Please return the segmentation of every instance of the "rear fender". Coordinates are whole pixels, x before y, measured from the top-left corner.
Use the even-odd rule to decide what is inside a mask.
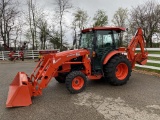
[[[103,62],[103,65],[105,65],[110,59],[111,58],[115,55],[117,54],[121,54],[125,51],[118,51],[114,50],[116,51],[112,51],[108,54],[106,56]]]

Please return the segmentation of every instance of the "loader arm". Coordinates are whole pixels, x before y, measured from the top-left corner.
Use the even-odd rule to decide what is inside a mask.
[[[135,66],[135,63],[137,63],[141,65],[145,65],[147,62],[148,57],[148,53],[149,52],[145,51],[145,43],[143,35],[143,32],[141,28],[138,28],[138,29],[135,35],[132,39],[127,49],[127,56],[130,62],[131,62],[132,68],[136,67]],[[138,44],[139,44],[141,51],[140,53],[135,53],[136,49],[136,48]]]
[[[74,51],[75,52],[67,55],[64,52],[64,55],[60,55],[63,53],[51,54],[45,55],[39,62],[37,66],[31,75],[30,80],[31,81],[32,81],[33,88],[32,91],[32,96],[37,96],[42,94],[42,89],[46,87],[50,81],[52,77],[56,77],[58,74],[57,69],[58,71],[59,66],[69,64],[84,64],[85,68],[85,71],[86,75],[90,75],[91,74],[90,63],[90,59],[85,55],[90,53],[86,50],[82,50],[78,52]],[[70,60],[77,57],[77,55],[83,57],[83,61],[81,62],[70,62]]]
[[[32,96],[37,96],[42,95],[42,91],[48,84],[52,78],[58,76],[58,70],[60,66],[68,66],[68,64],[72,65],[73,64],[83,64],[84,66],[84,68],[82,72],[84,72],[86,76],[91,74],[90,58],[88,57],[89,53],[89,51],[85,49],[82,49],[78,50],[73,50],[56,53],[44,55],[44,56],[39,62],[35,68],[33,72],[30,77],[26,74],[23,72],[18,72],[15,78],[10,85],[9,89],[8,96],[6,104],[7,107],[23,106],[27,106],[31,104],[32,104],[31,99]],[[80,56],[82,57],[82,61],[76,62],[72,62],[71,60],[78,57]],[[69,66],[68,68],[68,73],[71,68]]]

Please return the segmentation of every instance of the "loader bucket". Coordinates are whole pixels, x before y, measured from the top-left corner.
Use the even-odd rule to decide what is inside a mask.
[[[8,98],[7,97],[6,107],[14,107],[23,106],[27,106],[31,104],[32,104],[31,99],[31,91],[32,89],[30,81],[29,83],[28,80],[27,75],[23,72],[18,72],[16,76],[12,82],[9,87]]]

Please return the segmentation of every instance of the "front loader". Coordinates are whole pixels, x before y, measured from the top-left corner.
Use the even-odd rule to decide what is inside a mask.
[[[6,107],[10,107],[27,106],[32,104],[31,97],[42,95],[42,91],[49,83],[54,77],[59,83],[65,83],[67,88],[70,93],[77,93],[81,92],[85,89],[87,80],[100,80],[102,77],[112,85],[121,85],[126,84],[136,63],[143,65],[146,64],[148,54],[145,50],[145,44],[143,36],[143,33],[141,28],[138,29],[135,35],[132,39],[128,47],[126,48],[119,46],[119,34],[125,30],[125,28],[117,27],[93,27],[95,28],[90,28],[82,30],[79,45],[79,49],[71,50],[60,52],[47,54],[42,57],[39,62],[30,76],[23,72],[18,72],[12,83],[10,84],[7,101],[6,103]],[[139,53],[135,53],[135,50],[138,43],[142,51]]]

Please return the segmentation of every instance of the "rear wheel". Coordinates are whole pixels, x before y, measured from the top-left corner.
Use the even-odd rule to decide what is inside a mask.
[[[87,79],[85,75],[85,74],[80,71],[73,71],[67,75],[66,80],[66,86],[70,93],[74,93],[73,94],[82,92],[85,88],[86,86]]]
[[[110,59],[108,63],[104,66],[104,71],[105,77],[110,84],[113,85],[121,85],[126,84],[129,79],[129,78],[131,75],[131,64],[128,59],[127,59],[125,55],[123,55],[119,54],[121,55],[116,55]]]

